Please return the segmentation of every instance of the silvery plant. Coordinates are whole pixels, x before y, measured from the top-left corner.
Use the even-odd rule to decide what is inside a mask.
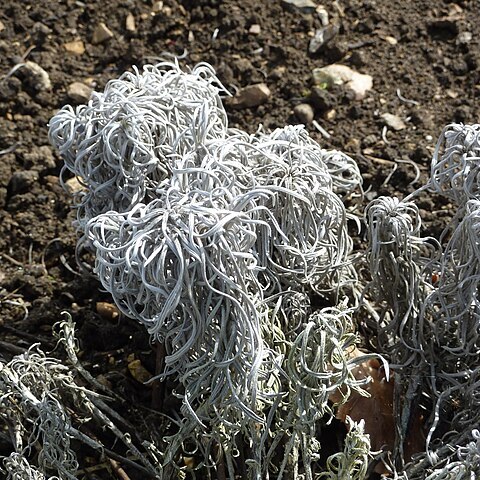
[[[352,242],[346,227],[350,217],[341,198],[361,193],[361,178],[356,162],[341,152],[323,150],[301,126],[288,126],[269,133],[260,129],[253,134],[229,128],[221,97],[227,93],[209,65],[202,64],[184,72],[176,62],[164,62],[125,74],[108,83],[103,93],[94,93],[86,106],[62,108],[50,121],[50,140],[65,160],[64,175],[73,174],[84,187],[74,198],[81,246],[95,253],[95,274],[124,314],[144,324],[152,338],[166,347],[165,370],[158,375],[178,382],[182,419],[163,452],[162,464],[168,469],[178,464],[186,441],[193,442],[208,473],[220,458],[230,479],[239,469],[237,454],[243,448],[249,478],[279,478],[296,473],[301,460],[304,478],[312,478],[320,447],[315,438],[317,429],[332,411],[328,401],[329,393],[343,386],[360,392],[365,382],[356,380],[351,370],[363,359],[349,357],[348,350],[357,343],[351,309],[344,305],[312,313],[309,298],[312,291],[339,306],[343,297],[359,295],[354,286],[356,274],[351,261]],[[351,432],[359,432],[362,454],[354,458],[342,453],[342,468],[357,471],[359,459],[370,458],[368,437],[353,421]],[[284,462],[277,466],[275,458],[283,448]]]
[[[480,192],[479,187],[480,125],[451,124],[444,129],[438,141],[432,160],[430,179],[426,185],[403,200],[386,197],[375,199],[367,208],[367,221],[369,228],[369,248],[367,254],[370,263],[371,281],[367,286],[365,297],[382,307],[377,318],[379,350],[390,359],[395,379],[394,405],[397,434],[394,456],[400,479],[471,479],[480,475],[480,451],[478,445],[478,428],[480,424],[480,406],[478,394],[480,368],[479,277]],[[427,193],[443,195],[451,202],[452,217],[438,240],[420,236],[420,217],[413,199]],[[425,430],[424,451],[412,456],[408,451],[409,431],[414,421],[422,421]],[[382,288],[386,281],[392,288]]]
[[[95,257],[94,273],[124,315],[143,324],[154,342],[165,346],[164,368],[156,377],[173,385],[182,407],[172,413],[164,442],[157,445],[140,440],[126,445],[145,475],[167,479],[186,474],[232,479],[239,474],[251,479],[318,478],[364,479],[374,454],[364,422],[347,418],[348,433],[341,450],[320,463],[322,427],[335,417],[334,393],[347,403],[350,395],[368,396],[368,377],[359,377],[358,370],[373,354],[352,355],[360,341],[355,324],[366,315],[376,328],[377,351],[390,362],[394,381],[393,410],[396,438],[391,458],[384,458],[387,468],[399,478],[471,478],[478,470],[478,375],[480,371],[478,336],[478,188],[479,126],[446,126],[436,148],[429,184],[403,200],[381,196],[369,204],[364,215],[369,239],[366,253],[354,253],[346,222],[361,222],[345,205],[362,197],[362,179],[355,161],[341,152],[322,149],[301,126],[289,126],[266,133],[261,127],[253,134],[230,128],[221,96],[229,95],[207,63],[183,71],[176,60],[129,71],[92,96],[87,105],[63,108],[50,120],[49,138],[64,160],[62,182],[74,175],[83,187],[72,198],[77,213],[78,249],[88,249]],[[79,466],[69,438],[96,444],[88,435],[80,438],[66,405],[82,394],[95,420],[124,442],[131,437],[122,431],[116,413],[102,400],[80,387],[68,370],[62,386],[52,383],[57,363],[35,350],[2,368],[6,398],[30,398],[13,422],[21,427],[12,455],[2,461],[9,478],[44,478],[48,472],[73,479]],[[440,239],[423,237],[415,196],[428,193],[446,195],[458,211]],[[63,325],[72,369],[94,389],[98,388],[75,357],[72,324]],[[421,453],[407,451],[411,420],[420,422],[426,433]],[[18,390],[14,376],[20,367],[42,377],[42,390],[33,392],[30,383]],[[39,436],[41,453],[33,464],[29,453],[34,435]],[[194,467],[182,463],[193,451]],[[320,299],[323,309],[309,303],[312,297]],[[369,278],[364,278],[362,262],[370,268]],[[71,395],[57,396],[62,389]]]

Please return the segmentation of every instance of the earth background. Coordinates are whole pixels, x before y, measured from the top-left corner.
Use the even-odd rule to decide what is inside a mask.
[[[480,90],[480,4],[477,0],[452,2],[437,0],[392,2],[388,0],[325,0],[322,4],[339,32],[315,54],[309,53],[309,43],[315,31],[323,26],[319,14],[288,6],[281,0],[166,0],[162,2],[126,0],[92,1],[2,0],[0,10],[0,359],[6,360],[38,341],[47,352],[53,349],[52,325],[61,319],[61,311],[70,311],[77,326],[83,364],[96,376],[100,376],[126,398],[149,406],[153,390],[134,379],[127,366],[135,356],[148,371],[155,372],[155,356],[142,326],[97,307],[97,302],[112,302],[94,279],[80,272],[75,259],[76,232],[71,225],[75,215],[58,179],[63,162],[47,141],[48,121],[63,104],[77,104],[82,101],[71,85],[75,81],[97,90],[135,64],[140,67],[166,54],[186,55],[181,64],[193,65],[202,61],[212,64],[223,83],[232,93],[251,84],[266,83],[272,95],[259,107],[236,109],[227,105],[231,126],[254,132],[261,123],[268,130],[299,122],[292,109],[304,101],[313,105],[317,122],[331,135],[327,140],[310,122],[306,129],[325,148],[341,150],[355,158],[363,174],[366,202],[382,194],[403,197],[426,182],[435,142],[445,125],[451,122],[477,123]],[[362,100],[355,100],[348,88],[338,86],[318,100],[309,96],[312,85],[312,69],[339,62],[373,77],[373,87]],[[424,234],[438,234],[452,211],[445,199],[425,194],[417,201],[424,223]],[[40,89],[28,68],[11,69],[25,61],[34,62],[49,74],[51,87]],[[405,126],[398,131],[385,124],[383,113],[399,116]],[[102,21],[112,35],[98,43],[95,32]],[[5,443],[0,442],[0,453],[8,454]],[[364,240],[357,235],[355,244],[359,247]],[[110,478],[108,472],[99,473],[101,478]],[[421,177],[413,183],[418,167]]]

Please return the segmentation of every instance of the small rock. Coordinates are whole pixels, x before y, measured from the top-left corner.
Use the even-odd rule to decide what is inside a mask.
[[[85,51],[85,47],[83,41],[79,40],[75,40],[75,41],[68,42],[64,44],[64,47],[67,52],[77,55],[82,55]]]
[[[34,183],[38,181],[38,172],[31,170],[26,170],[15,172],[11,177],[8,186],[9,192],[13,195],[25,193],[32,187]]]
[[[364,195],[367,201],[371,201],[377,198],[378,194],[377,192],[373,190],[369,190],[364,193]]]
[[[109,321],[116,320],[119,316],[119,311],[117,307],[115,305],[108,302],[97,302],[96,305],[96,310],[99,315],[104,319]]]
[[[129,13],[126,18],[125,23],[126,30],[130,32],[134,32],[136,31],[135,18],[133,15],[134,14]]]
[[[188,35],[187,39],[189,43],[193,43],[195,41],[195,37],[193,31],[190,30],[188,33]]]
[[[341,85],[345,84],[347,88],[353,91],[356,100],[360,100],[364,98],[366,94],[373,86],[373,78],[369,75],[358,73],[345,65],[339,64],[333,64],[328,66],[314,69],[313,72],[313,76],[314,84],[330,88],[334,85]]]
[[[460,45],[465,45],[471,42],[473,38],[472,32],[466,31],[458,34],[456,41],[457,44]]]
[[[325,89],[318,86],[313,86],[310,95],[310,99],[313,104],[317,110],[321,112],[325,112],[331,109],[335,106],[336,102],[335,96],[333,95]]]
[[[112,38],[113,36],[113,32],[107,27],[105,23],[101,22],[100,22],[95,29],[93,33],[92,39],[92,43],[95,44],[99,44],[104,42]]]
[[[324,27],[328,25],[329,23],[329,15],[327,11],[324,6],[320,5],[316,8],[317,17],[318,16],[319,18],[321,23]]]
[[[260,84],[253,85],[243,88],[231,99],[230,104],[233,108],[248,108],[257,106],[263,104],[267,101],[271,94],[271,93],[268,87],[265,83],[258,83]]]
[[[2,32],[5,28],[5,26],[3,22],[1,20],[0,23],[0,32]]]
[[[139,359],[131,361],[128,365],[128,369],[130,373],[134,379],[141,383],[145,383],[149,381],[153,376],[141,363]]]
[[[342,41],[338,41],[334,43],[330,43],[325,46],[325,56],[329,63],[334,63],[342,60],[348,53],[348,46],[347,42]]]
[[[391,45],[396,46],[398,42],[396,38],[388,35],[384,37],[385,41]]]
[[[332,39],[336,36],[339,31],[339,27],[335,24],[331,24],[316,30],[313,38],[310,40],[308,49],[309,53],[313,54],[317,53],[320,49]]]
[[[325,119],[331,122],[335,120],[337,113],[338,112],[334,109],[331,109],[327,111],[324,116]]]
[[[72,195],[80,192],[85,190],[86,188],[79,180],[77,177],[72,177],[65,182],[66,190]]]
[[[282,4],[286,7],[289,8],[297,9],[303,12],[304,13],[312,13],[316,10],[317,6],[312,0],[282,0]]]
[[[43,90],[47,90],[51,88],[51,83],[50,78],[47,72],[41,67],[36,63],[31,61],[27,61],[22,65],[21,70],[25,74],[27,83],[35,90],[38,92]]]
[[[451,89],[446,89],[448,90],[445,90],[446,95],[450,98],[455,99],[459,96],[458,92],[455,91]]]
[[[154,1],[152,8],[152,12],[156,14],[161,12],[163,8],[164,4],[163,1],[156,1],[155,3]]]
[[[261,32],[261,28],[259,24],[252,24],[249,29],[249,33],[253,35],[259,35]]]
[[[381,117],[386,125],[396,131],[402,130],[406,128],[406,125],[400,117],[396,115],[388,113],[383,113]]]
[[[314,117],[314,111],[310,104],[304,103],[297,105],[294,109],[294,113],[299,121],[305,125],[309,124],[313,121]]]
[[[73,102],[78,103],[87,103],[90,98],[93,89],[81,82],[73,82],[68,86],[67,91],[68,96]]]

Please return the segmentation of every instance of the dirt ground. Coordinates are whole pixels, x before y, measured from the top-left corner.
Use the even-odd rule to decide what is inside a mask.
[[[307,130],[323,147],[340,149],[355,158],[362,171],[367,200],[383,194],[405,195],[425,182],[436,139],[447,122],[477,123],[480,92],[480,5],[477,0],[450,1],[323,0],[331,24],[339,25],[338,33],[316,53],[309,53],[309,43],[315,31],[322,27],[321,14],[288,6],[281,0],[167,0],[160,2],[133,0],[88,1],[62,0],[3,0],[0,5],[0,341],[0,358],[9,359],[15,352],[39,341],[47,350],[52,348],[51,327],[66,309],[77,323],[84,363],[94,375],[104,374],[121,394],[149,404],[151,391],[133,379],[126,368],[128,356],[135,352],[147,369],[154,370],[155,361],[144,329],[129,320],[109,320],[97,313],[97,301],[112,301],[95,280],[79,271],[75,259],[76,234],[71,225],[75,215],[58,181],[63,162],[47,141],[47,122],[62,105],[82,101],[70,91],[73,81],[101,90],[108,81],[135,65],[142,66],[165,54],[185,55],[184,63],[210,62],[226,87],[233,93],[244,86],[264,82],[272,92],[266,103],[254,108],[228,109],[231,126],[254,132],[261,123],[267,130],[298,122],[292,109],[304,101],[313,105],[317,122],[331,135],[327,139],[310,123]],[[339,62],[373,77],[373,87],[362,100],[356,100],[348,89],[340,86],[319,99],[311,96],[312,69]],[[442,199],[424,196],[419,203],[427,230],[436,231],[449,207]],[[33,62],[46,71],[52,84],[44,89],[27,67],[14,68],[25,61]],[[405,123],[399,131],[385,124],[382,113],[397,115]],[[95,32],[102,21],[109,30],[108,38],[98,44]]]

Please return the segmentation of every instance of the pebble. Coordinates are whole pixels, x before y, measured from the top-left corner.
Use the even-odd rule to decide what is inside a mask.
[[[100,22],[95,29],[93,33],[92,39],[92,43],[95,44],[99,44],[104,42],[112,38],[113,36],[113,32],[107,27],[105,23],[101,22]]]
[[[252,24],[249,29],[249,33],[253,35],[259,35],[261,32],[261,28],[259,24]]]
[[[1,20],[0,23],[0,32],[4,30],[5,28],[5,26],[3,22]]]
[[[108,302],[97,302],[96,305],[96,310],[97,312],[103,319],[113,321],[111,320],[116,320],[119,316],[119,311],[117,307],[113,304]]]
[[[396,46],[398,42],[396,38],[388,35],[384,37],[385,41],[391,45]]]
[[[153,3],[152,10],[153,13],[160,13],[162,10],[164,5],[163,1],[157,1]]]
[[[75,41],[68,42],[64,44],[64,47],[67,52],[77,55],[82,55],[85,51],[85,47],[83,41],[79,40],[75,40]]]
[[[324,27],[328,25],[329,23],[329,16],[328,12],[323,5],[319,5],[316,9],[317,16],[319,17],[321,23]]]
[[[133,15],[134,14],[129,13],[126,18],[125,23],[126,30],[130,32],[134,32],[136,31],[135,18]]]
[[[334,64],[324,67],[314,69],[312,73],[313,75],[314,84],[329,88],[335,85],[341,85],[345,84],[347,88],[353,91],[356,100],[361,100],[366,97],[366,93],[373,87],[373,79],[370,75],[362,74],[353,70],[348,66],[340,64]]]
[[[282,0],[282,4],[287,7],[297,9],[303,12],[304,13],[312,13],[316,10],[317,6],[312,0]]]
[[[231,99],[230,104],[233,108],[239,108],[237,109],[254,107],[265,103],[270,97],[271,93],[268,87],[265,83],[260,83],[254,85],[248,86],[239,90],[239,92]]]
[[[402,130],[406,128],[406,124],[404,122],[399,116],[393,114],[387,113],[383,113],[381,117],[386,125],[396,131],[398,131]]]
[[[8,188],[11,194],[13,195],[27,192],[31,188],[34,183],[38,181],[38,172],[34,170],[26,170],[14,172],[9,181]]]
[[[325,119],[331,122],[335,120],[337,113],[338,112],[334,109],[331,109],[327,111],[324,116]]]
[[[22,65],[22,70],[27,78],[25,79],[28,83],[34,90],[38,91],[47,90],[51,88],[51,83],[50,78],[47,72],[41,67],[36,63],[31,61],[27,61]]]
[[[472,33],[468,31],[464,31],[464,32],[459,33],[456,40],[456,43],[460,45],[465,45],[471,42],[473,38],[473,37]]]
[[[313,38],[310,40],[308,49],[311,54],[317,53],[321,48],[336,36],[339,31],[339,27],[335,24],[331,24],[316,30]]]
[[[329,92],[325,89],[318,86],[313,86],[310,95],[310,99],[313,104],[318,111],[323,112],[330,110],[336,104],[336,100],[334,95]]]
[[[69,193],[73,195],[80,192],[85,190],[85,189],[84,185],[82,185],[77,177],[72,177],[65,182],[66,188],[66,189]]]
[[[81,82],[73,82],[68,86],[67,91],[67,95],[72,102],[79,103],[87,103],[89,100],[93,89]]]
[[[311,105],[306,103],[302,103],[294,107],[294,113],[298,120],[305,125],[309,124],[313,121],[314,117],[314,111]]]

